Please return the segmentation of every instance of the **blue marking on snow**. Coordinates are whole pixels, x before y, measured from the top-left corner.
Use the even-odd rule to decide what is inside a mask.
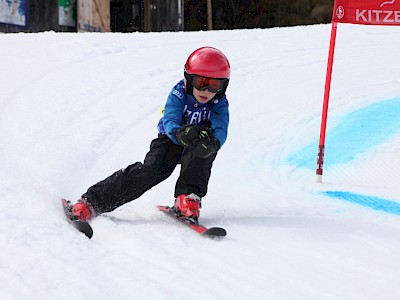
[[[393,214],[400,215],[400,203],[395,201],[374,196],[369,196],[342,191],[325,191],[321,193],[330,197],[347,201],[351,203],[357,204],[369,208],[376,210],[383,211],[387,213]]]
[[[362,154],[381,144],[399,132],[400,128],[400,98],[394,98],[376,103],[352,112],[342,117],[337,126],[331,130],[326,134],[324,164],[324,168],[334,165],[347,163],[355,159]],[[318,140],[311,144],[292,154],[287,159],[288,163],[297,167],[312,169],[316,169],[316,164],[318,149]]]

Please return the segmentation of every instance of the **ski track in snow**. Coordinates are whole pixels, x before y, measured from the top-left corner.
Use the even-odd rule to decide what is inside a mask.
[[[348,25],[338,27],[329,114],[323,184],[315,183],[315,168],[330,29],[330,24],[259,30],[218,31],[189,33],[79,34],[53,33],[0,35],[1,83],[0,114],[0,194],[2,201],[0,232],[0,299],[175,299],[187,297],[198,299],[398,299],[400,295],[397,282],[400,275],[399,239],[400,219],[397,210],[400,200],[398,189],[400,135],[398,131],[397,103],[400,96],[400,60],[396,59],[400,34],[398,28]],[[179,171],[135,201],[93,220],[94,236],[89,240],[75,231],[64,219],[59,200],[62,196],[75,201],[91,185],[120,169],[143,159],[156,132],[159,111],[172,87],[182,78],[184,61],[193,50],[204,45],[211,45],[224,51],[231,62],[232,76],[228,90],[231,118],[228,139],[215,161],[208,194],[204,199],[201,219],[204,226],[220,226],[227,229],[228,236],[220,241],[200,237],[156,210],[156,204],[172,205],[174,187]]]

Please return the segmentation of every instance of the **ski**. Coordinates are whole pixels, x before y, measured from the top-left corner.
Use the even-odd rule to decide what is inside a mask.
[[[227,234],[225,229],[224,228],[216,227],[212,227],[208,228],[200,224],[196,223],[194,223],[186,219],[175,214],[175,212],[171,207],[159,205],[158,204],[157,208],[169,216],[179,221],[198,233],[204,236],[211,237],[223,237]]]
[[[93,230],[89,223],[86,221],[78,220],[74,219],[74,218],[71,213],[71,209],[72,205],[71,205],[70,201],[69,201],[65,199],[61,199],[61,200],[66,217],[68,222],[75,228],[79,231],[84,234],[90,239],[93,235]]]

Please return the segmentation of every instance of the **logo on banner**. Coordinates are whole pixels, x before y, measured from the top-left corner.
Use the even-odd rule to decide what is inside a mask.
[[[397,1],[395,0],[390,0],[392,1],[388,1],[381,3],[380,7],[382,7],[386,5],[391,5],[395,3]]]
[[[336,16],[339,18],[337,19],[342,19],[344,16],[344,10],[343,6],[338,6],[336,10]]]

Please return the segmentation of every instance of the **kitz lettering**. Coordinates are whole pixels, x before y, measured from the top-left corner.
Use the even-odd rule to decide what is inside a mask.
[[[400,11],[377,10],[358,9],[356,9],[356,21],[361,22],[365,22],[386,23],[400,23]]]

